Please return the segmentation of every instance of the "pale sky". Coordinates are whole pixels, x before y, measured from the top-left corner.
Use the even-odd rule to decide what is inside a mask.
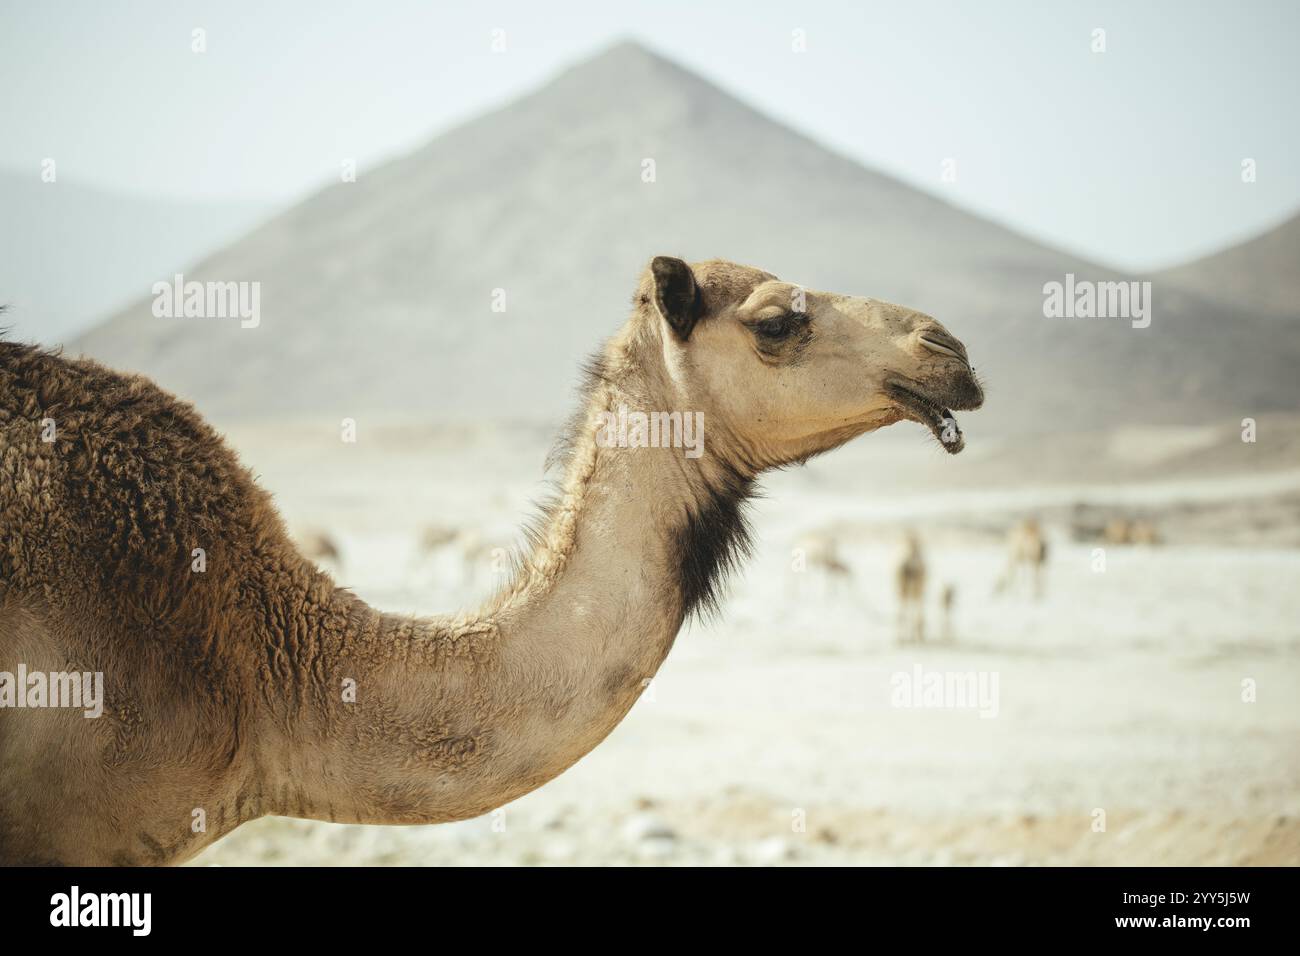
[[[1067,250],[1133,270],[1158,267],[1249,237],[1300,208],[1300,68],[1293,46],[1300,31],[1300,4],[1292,2],[1004,2],[468,3],[424,2],[73,2],[32,4],[0,0],[0,117],[0,165],[38,175],[42,158],[56,158],[60,179],[157,196],[291,202],[336,177],[340,158],[356,158],[363,168],[418,146],[439,131],[528,90],[560,69],[624,38],[638,39],[767,113],[862,162]],[[191,52],[191,30],[206,29],[207,52]],[[505,30],[507,53],[490,52],[492,30]],[[1242,183],[1241,162],[1254,159],[1258,181]],[[806,53],[791,50],[793,30],[806,31]],[[940,180],[947,158],[955,159],[956,183]],[[1105,30],[1105,53],[1091,51],[1097,28]]]

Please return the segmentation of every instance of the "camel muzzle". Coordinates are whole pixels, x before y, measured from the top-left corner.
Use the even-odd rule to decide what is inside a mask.
[[[957,355],[965,367],[959,374],[941,381],[926,384],[894,382],[886,385],[885,390],[905,417],[926,426],[939,441],[944,450],[954,455],[965,449],[964,436],[952,410],[975,410],[983,404],[983,391],[973,371],[962,355]]]

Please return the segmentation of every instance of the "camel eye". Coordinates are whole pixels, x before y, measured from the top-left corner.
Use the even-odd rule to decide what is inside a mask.
[[[790,314],[767,319],[754,323],[752,327],[755,333],[761,338],[770,342],[775,342],[785,339],[794,333],[802,324],[797,317]]]

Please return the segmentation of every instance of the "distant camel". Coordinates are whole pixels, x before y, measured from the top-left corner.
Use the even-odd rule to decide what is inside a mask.
[[[567,443],[562,482],[508,585],[476,612],[430,617],[383,613],[336,585],[291,543],[268,494],[195,410],[145,379],[27,345],[0,342],[0,694],[15,694],[12,673],[102,673],[105,705],[98,720],[73,707],[0,707],[0,864],[162,864],[182,862],[247,821],[269,815],[369,824],[424,824],[476,818],[545,784],[597,746],[629,712],[691,615],[715,609],[726,576],[750,550],[744,507],[761,472],[805,460],[905,418],[924,424],[951,454],[964,447],[950,409],[978,409],[984,397],[961,344],[931,318],[878,300],[811,291],[742,265],[656,257],[642,275],[630,318],[590,365],[582,406]],[[672,412],[701,414],[708,427],[704,454],[691,458],[671,436]],[[611,441],[609,421],[626,409],[656,425],[659,443]]]
[[[1153,546],[1160,543],[1160,536],[1153,522],[1147,519],[1138,519],[1133,522],[1130,534],[1131,541],[1134,545],[1143,546]]]
[[[309,529],[294,537],[301,554],[319,565],[332,564],[336,570],[342,568],[342,552],[331,535],[320,529]]]
[[[898,643],[920,643],[924,641],[924,599],[927,571],[920,539],[916,532],[909,532],[904,540],[902,551],[896,569],[896,577],[898,604]]]
[[[1027,578],[1033,595],[1041,599],[1044,589],[1044,574],[1048,553],[1048,546],[1037,518],[1028,518],[1014,525],[1008,535],[1008,563],[995,588],[996,593],[1013,591],[1022,577]]]
[[[453,544],[465,534],[464,529],[450,526],[436,524],[426,526],[421,532],[417,545],[418,550],[421,555],[428,555],[434,553],[443,548]]]
[[[940,595],[940,606],[942,618],[942,636],[944,641],[953,641],[955,634],[953,619],[957,595],[957,589],[955,584],[948,582],[942,589]]]
[[[1121,545],[1129,544],[1131,540],[1131,525],[1127,518],[1118,517],[1107,520],[1102,536],[1104,544]]]
[[[853,577],[852,568],[842,557],[837,538],[832,534],[823,531],[806,534],[798,540],[795,551],[800,564],[800,571],[815,570],[825,583],[825,596],[832,596],[847,586],[851,586]],[[796,576],[791,579],[796,581],[800,578]]]
[[[485,539],[478,530],[470,528],[456,528],[440,525],[432,525],[425,528],[420,537],[417,550],[422,557],[430,556],[450,547],[456,551],[460,565],[460,585],[471,586],[478,580],[483,569],[490,567],[496,570],[505,570],[497,564],[503,564],[506,550]]]
[[[1106,544],[1123,545],[1154,545],[1159,543],[1159,535],[1153,522],[1148,519],[1131,519],[1119,517],[1110,520],[1104,529],[1103,538]]]
[[[509,559],[509,551],[498,543],[483,536],[476,531],[465,536],[459,544],[464,578],[466,584],[473,585],[480,581],[485,570],[491,572],[494,587],[505,582],[497,576],[513,567]]]

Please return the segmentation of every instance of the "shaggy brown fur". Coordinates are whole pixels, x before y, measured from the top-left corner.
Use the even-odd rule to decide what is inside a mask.
[[[0,660],[10,673],[19,659],[33,669],[97,671],[110,675],[104,719],[86,721],[78,712],[29,710],[0,718],[0,862],[77,860],[77,850],[105,820],[129,821],[168,801],[211,810],[207,824],[220,834],[264,811],[267,796],[258,790],[245,734],[253,707],[285,705],[281,690],[290,681],[297,695],[318,692],[302,662],[321,637],[358,631],[368,617],[362,604],[297,555],[268,496],[194,410],[137,376],[120,375],[90,361],[69,361],[36,348],[0,342]],[[171,859],[192,839],[179,820],[171,833],[126,833],[111,862],[159,863]],[[75,752],[92,758],[70,779],[68,760]],[[19,834],[46,833],[39,852]],[[206,552],[206,570],[193,570],[195,548]],[[42,420],[54,423],[54,441],[42,441]]]
[[[927,317],[881,303],[811,292],[791,349],[770,314],[793,288],[746,266],[659,259],[644,274],[631,320],[605,349],[584,406],[587,417],[619,408],[703,410],[708,416],[708,453],[695,461],[674,448],[607,448],[579,428],[557,497],[511,585],[475,615],[418,619],[382,614],[335,584],[294,548],[267,494],[195,410],[143,379],[25,345],[0,341],[0,672],[103,672],[106,709],[99,720],[67,708],[0,710],[0,864],[159,864],[183,861],[244,822],[268,814],[368,823],[424,823],[466,818],[494,809],[556,776],[602,740],[625,715],[666,655],[686,614],[714,603],[718,578],[745,549],[740,505],[761,469],[805,458],[905,416],[934,426],[935,408],[978,406],[982,396],[963,356],[925,339],[947,334]],[[899,380],[908,386],[902,400],[885,394]]]

